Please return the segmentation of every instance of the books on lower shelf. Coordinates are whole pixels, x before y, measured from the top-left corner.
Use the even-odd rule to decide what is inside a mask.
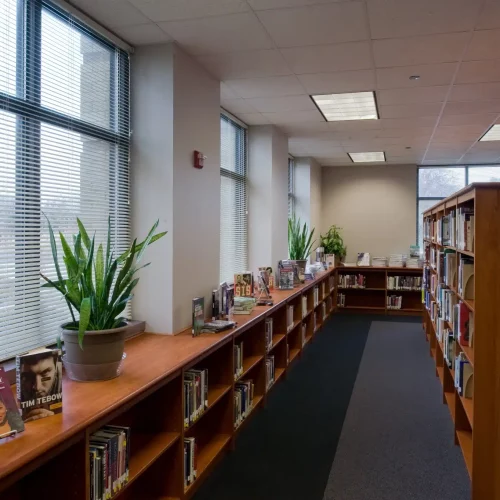
[[[387,295],[387,309],[401,309],[402,303],[402,296],[391,295]]]
[[[288,332],[293,328],[294,320],[294,308],[293,304],[289,304],[288,306],[287,304],[287,332]]]
[[[329,288],[330,292],[334,290],[335,284],[335,278],[334,274],[331,274],[328,279],[329,279]]]
[[[474,313],[468,309],[465,303],[459,301],[454,307],[453,323],[454,335],[455,338],[460,345],[473,347],[474,337]]]
[[[474,209],[471,207],[459,207],[456,222],[456,233],[457,247],[459,250],[474,251]]]
[[[366,288],[366,276],[361,274],[339,274],[338,288]]]
[[[452,250],[446,250],[444,252],[443,259],[444,257],[442,282],[448,286],[455,286],[456,282],[457,256],[457,254]]]
[[[265,323],[265,330],[266,348],[266,352],[270,351],[273,345],[273,318],[266,318]]]
[[[302,324],[301,327],[301,342],[302,348],[305,344],[306,340],[306,336],[307,328],[306,324]]]
[[[466,256],[460,256],[458,274],[458,286],[457,284],[458,293],[465,299],[474,299],[474,259]]]
[[[90,436],[89,443],[90,477],[91,500],[103,500],[110,499],[117,495],[129,479],[130,447],[130,427],[110,425],[106,425]]]
[[[268,390],[271,387],[275,380],[275,360],[274,355],[268,355],[265,360],[266,372],[266,386]]]
[[[184,486],[186,487],[192,484],[195,480],[197,476],[197,452],[196,441],[194,437],[188,437],[184,439]]]
[[[326,303],[324,302],[322,302],[321,306],[323,322],[325,320],[327,315],[326,308]]]
[[[253,407],[254,393],[254,382],[250,379],[248,380],[243,380],[235,384],[234,399],[234,427],[237,428],[248,415]]]
[[[455,365],[454,378],[455,386],[459,394],[467,399],[473,399],[473,369],[469,362],[466,358],[463,352],[460,352],[455,360]]]
[[[345,307],[345,294],[339,293],[337,295],[337,307]]]
[[[184,372],[184,424],[185,428],[189,427],[192,423],[196,422],[208,406],[208,369],[201,370],[191,369]]]
[[[305,318],[307,314],[307,295],[302,295],[301,299],[302,317],[303,318]]]
[[[243,342],[242,340],[239,344],[235,344],[233,348],[234,352],[233,351],[234,357],[234,369],[235,371],[234,376],[235,380],[242,375],[243,371]]]
[[[415,290],[417,291],[421,289],[422,285],[422,277],[418,276],[387,276],[387,290]]]
[[[316,285],[313,290],[314,306],[315,308],[319,303],[319,289]]]

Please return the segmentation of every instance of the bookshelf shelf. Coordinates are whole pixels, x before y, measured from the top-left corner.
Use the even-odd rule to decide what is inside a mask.
[[[383,310],[387,309],[385,307],[369,306],[345,306],[340,309],[349,309],[364,310],[362,309],[369,310]]]
[[[300,349],[296,348],[292,349],[290,349],[289,356],[289,364],[291,364],[294,360],[300,353]]]
[[[500,379],[500,345],[498,341],[500,334],[500,310],[497,299],[500,293],[500,183],[475,183],[441,201],[423,213],[424,222],[426,261],[435,264],[435,271],[429,269],[425,291],[426,308],[423,320],[424,327],[439,375],[448,359],[453,366],[439,376],[443,385],[443,397],[449,407],[454,424],[456,443],[460,446],[471,481],[472,500],[500,500],[500,493],[496,457],[500,456],[500,430],[497,416],[500,412],[500,400],[495,389]],[[459,388],[455,388],[455,376],[458,385],[462,384],[467,398],[459,394]],[[459,242],[466,245],[469,250],[458,250]],[[462,295],[457,291],[464,286],[468,293]],[[453,244],[442,246],[437,240]],[[465,283],[459,287],[459,279],[464,279]],[[438,340],[437,334],[443,337],[443,342]],[[471,345],[461,345],[468,340]],[[445,314],[452,320],[446,321]]]
[[[385,291],[385,289],[383,288],[372,288],[352,287],[340,287],[337,289],[344,291]]]
[[[270,387],[274,387],[274,386],[282,377],[285,373],[285,369],[283,368],[276,368],[275,373],[275,380],[272,386]]]
[[[261,395],[256,395],[255,397],[254,395],[253,405],[249,413],[235,429],[235,433],[238,433],[244,427],[245,423],[249,421],[251,417],[259,406],[263,400],[263,396]]]
[[[305,343],[304,346],[308,344],[312,339],[313,336],[311,335],[306,335],[305,339]]]
[[[245,378],[248,373],[264,359],[264,355],[258,355],[254,356],[251,356],[244,358],[243,363],[243,370],[242,374],[238,377],[236,381],[238,381],[241,379]]]
[[[273,342],[271,348],[270,347],[270,352],[284,339],[286,338],[286,335],[284,334],[273,334]]]
[[[289,334],[297,328],[302,322],[302,320],[296,320],[292,325],[288,331],[287,333]]]

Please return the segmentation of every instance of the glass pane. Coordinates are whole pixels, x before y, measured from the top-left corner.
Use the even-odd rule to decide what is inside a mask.
[[[113,52],[109,49],[92,38],[84,34],[65,20],[46,10],[42,10],[42,49],[41,84],[41,102],[43,106],[107,129],[117,129],[111,121],[112,112],[111,85]]]
[[[18,0],[0,0],[0,92],[16,95],[16,76],[17,54],[17,46],[16,42],[17,36],[18,10]]]
[[[500,182],[500,166],[485,166],[483,167],[469,167],[469,183],[478,182]]]
[[[241,127],[226,117],[221,115],[221,168],[242,175],[246,175],[246,148],[245,139],[246,133],[245,129]]]
[[[465,187],[465,168],[463,167],[450,168],[444,167],[437,168],[419,168],[419,197],[446,197]]]
[[[419,200],[418,205],[418,244],[420,247],[421,254],[423,251],[423,212],[425,211],[437,203],[440,199],[435,199],[433,200]]]

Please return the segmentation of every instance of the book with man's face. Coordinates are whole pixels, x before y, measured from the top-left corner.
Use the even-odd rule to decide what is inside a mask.
[[[24,431],[24,423],[22,419],[12,391],[12,389],[5,373],[4,368],[0,367],[0,437],[13,431],[21,432]]]
[[[23,420],[30,421],[49,416],[62,412],[62,367],[61,354],[58,349],[41,349],[16,356],[17,396]]]

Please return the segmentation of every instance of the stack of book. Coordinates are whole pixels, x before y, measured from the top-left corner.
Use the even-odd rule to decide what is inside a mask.
[[[474,251],[474,209],[470,207],[460,207],[458,211],[457,222],[457,246],[459,250]]]
[[[345,294],[339,293],[337,295],[337,306],[340,307],[345,307]]]
[[[213,321],[204,323],[202,330],[201,328],[201,333],[219,333],[226,330],[234,328],[236,326],[236,322],[227,320],[215,320]]]
[[[387,309],[401,309],[402,303],[402,296],[391,295],[387,295]]]
[[[273,345],[273,318],[266,318],[265,323],[265,330],[266,348],[266,352],[270,351]]]
[[[234,377],[236,381],[242,374],[243,372],[243,342],[242,340],[239,344],[235,344],[233,350],[234,348],[234,368],[235,370]]]
[[[200,370],[190,369],[184,373],[184,425],[186,429],[188,427],[198,419],[208,406],[208,369]]]
[[[339,279],[338,288],[366,288],[366,276],[359,274],[352,274],[354,275],[346,274],[340,274]]]
[[[236,296],[234,299],[234,304],[233,313],[236,315],[249,315],[253,311],[256,302],[254,298],[248,297]]]
[[[108,499],[118,494],[123,487],[128,482],[129,476],[130,450],[130,427],[107,425],[102,428],[90,436],[89,444],[90,472],[90,480],[91,498],[98,500]]]
[[[372,266],[375,267],[387,267],[387,258],[385,257],[373,257],[372,260]]]
[[[188,437],[184,439],[184,486],[186,487],[193,483],[197,477],[196,462],[196,443],[194,437]]]
[[[294,321],[294,307],[291,303],[290,305],[287,305],[287,332],[291,331],[292,327],[293,329]]]
[[[271,387],[274,382],[275,378],[275,362],[274,355],[268,355],[270,356],[266,356],[265,362],[266,368],[266,386],[268,390]]]
[[[405,259],[403,254],[391,254],[389,258],[388,268],[389,267],[404,267]]]
[[[422,268],[423,266],[423,260],[418,257],[408,257],[406,260],[406,267],[409,268],[416,268],[414,269]]]
[[[419,276],[387,276],[387,289],[392,290],[420,290],[422,286],[422,278]]]
[[[254,384],[252,380],[243,380],[236,384],[235,383],[234,402],[234,424],[235,428],[238,427],[250,412],[253,406],[254,392]]]

